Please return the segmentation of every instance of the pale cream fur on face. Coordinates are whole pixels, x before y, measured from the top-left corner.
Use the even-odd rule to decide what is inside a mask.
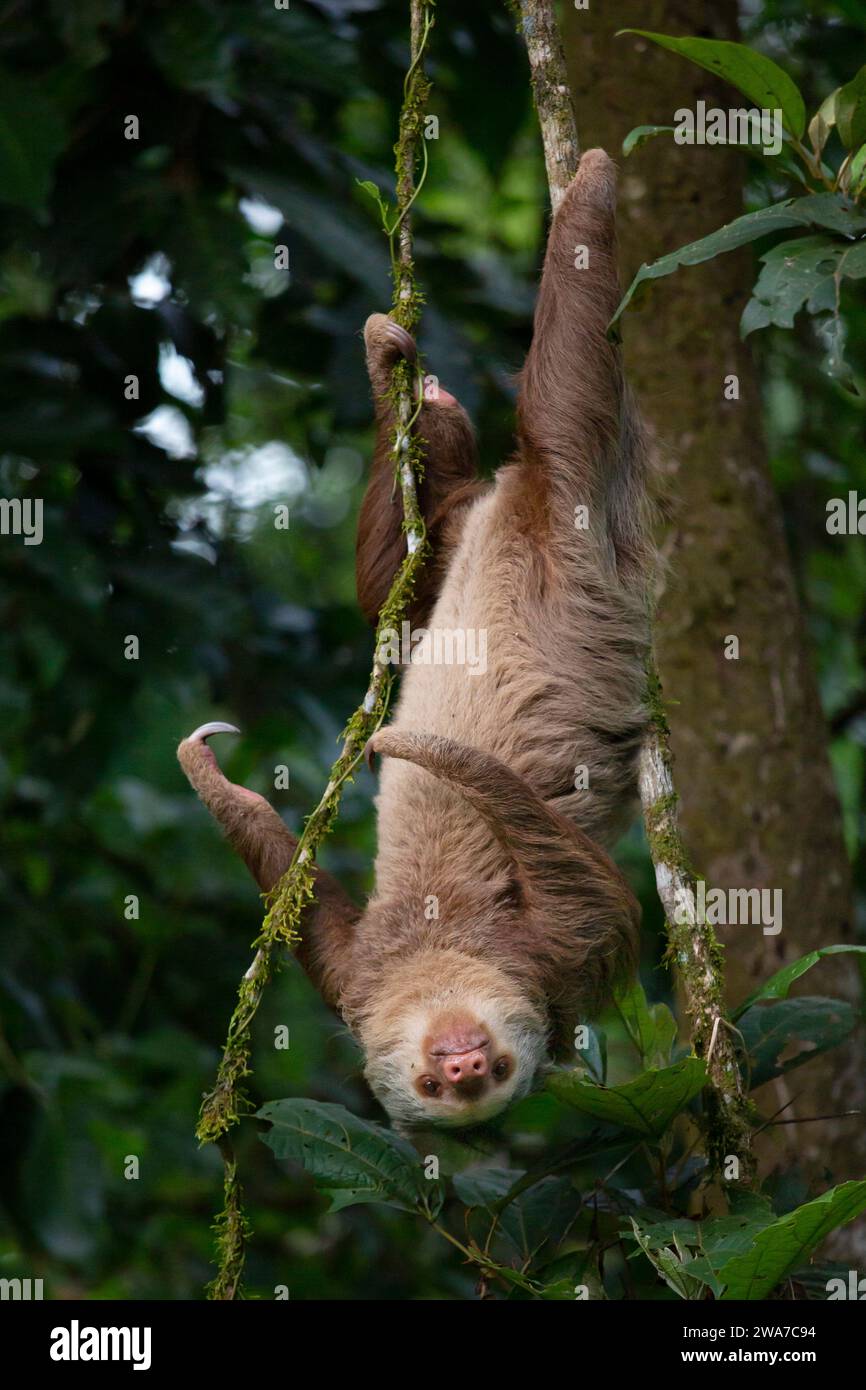
[[[367,1058],[365,1073],[369,1084],[395,1123],[407,1127],[426,1125],[468,1126],[492,1118],[512,1101],[528,1093],[545,1061],[547,1037],[546,1021],[502,971],[458,952],[431,952],[426,969],[419,970],[417,957],[405,978],[399,965],[389,976],[387,998],[366,1017],[361,1032]],[[511,1074],[500,1083],[493,1083],[479,1100],[459,1100],[454,1094],[426,1098],[415,1089],[415,1080],[431,1069],[422,1044],[435,1028],[437,1017],[456,1008],[471,1015],[490,1037],[490,1061],[507,1052],[515,1062]]]

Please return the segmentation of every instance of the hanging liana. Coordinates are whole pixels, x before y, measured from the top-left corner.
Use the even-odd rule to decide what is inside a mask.
[[[250,1232],[244,1213],[236,1160],[229,1133],[249,1107],[243,1084],[251,1072],[251,1026],[272,971],[275,948],[299,944],[302,912],[315,898],[315,854],[336,820],[343,788],[361,760],[366,743],[383,722],[388,709],[394,676],[385,658],[382,634],[401,627],[427,554],[426,531],[418,504],[416,482],[422,467],[422,448],[412,428],[421,406],[421,366],[401,359],[393,369],[391,389],[396,421],[393,442],[395,480],[402,497],[407,550],[378,619],[374,658],[366,695],[345,726],[341,750],[319,802],[306,821],[288,870],[265,898],[267,910],[260,932],[254,943],[255,956],[240,985],[214,1087],[203,1099],[196,1134],[201,1142],[218,1142],[224,1162],[224,1206],[215,1223],[218,1273],[207,1289],[209,1299],[228,1300],[241,1296],[245,1248]],[[417,327],[423,300],[415,284],[410,210],[426,173],[427,158],[423,127],[425,104],[431,87],[424,72],[424,53],[433,23],[435,0],[410,0],[410,63],[404,82],[396,155],[396,209],[392,217],[374,185],[391,251],[393,282],[392,318],[410,333]],[[416,168],[421,161],[423,173],[416,183]]]

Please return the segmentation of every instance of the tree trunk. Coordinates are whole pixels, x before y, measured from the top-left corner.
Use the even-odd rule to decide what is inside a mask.
[[[657,618],[657,655],[672,731],[683,832],[697,867],[712,887],[783,889],[783,927],[780,935],[764,935],[760,925],[716,928],[725,947],[729,1000],[738,1001],[780,966],[817,946],[851,939],[850,881],[838,803],[826,750],[826,735],[791,566],[761,433],[761,407],[755,371],[737,327],[753,279],[751,254],[747,249],[656,283],[650,307],[623,322],[627,369],[659,448],[670,509],[664,544],[670,564]],[[566,51],[575,98],[581,149],[600,144],[617,157],[625,134],[638,124],[672,124],[675,111],[703,100],[725,108],[747,104],[709,74],[641,39],[614,34],[627,26],[679,35],[737,38],[736,8],[732,0],[620,0],[616,6],[564,7]],[[743,163],[735,149],[677,146],[671,136],[659,136],[621,164],[620,243],[624,285],[640,265],[703,235],[742,214]],[[780,1118],[827,1114],[864,1106],[861,1039],[852,1044],[822,1057],[756,1093],[761,1112],[769,1115],[796,1096]],[[761,1166],[798,1159],[811,1180],[831,1166],[835,1179],[861,1177],[866,1169],[866,1131],[860,1118],[782,1126],[766,1132]],[[823,961],[799,992],[858,997],[859,976],[850,956]],[[725,377],[733,373],[739,378],[739,401],[724,398]],[[739,659],[724,655],[728,636],[739,638]],[[842,1234],[852,1250],[850,1226]]]

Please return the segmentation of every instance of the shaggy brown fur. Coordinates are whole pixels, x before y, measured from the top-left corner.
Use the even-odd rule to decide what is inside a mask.
[[[412,616],[431,629],[486,634],[487,670],[444,664],[409,664],[392,724],[370,742],[384,760],[380,782],[375,893],[361,914],[332,879],[320,873],[320,901],[307,917],[304,964],[329,1002],[336,1004],[366,1050],[369,1081],[399,1123],[473,1121],[530,1088],[546,1056],[567,1053],[575,1026],[609,994],[616,976],[634,967],[638,906],[606,851],[628,818],[634,797],[636,756],[647,717],[642,703],[648,634],[646,591],[652,556],[647,537],[643,437],[606,326],[618,302],[614,238],[614,168],[603,151],[589,151],[552,224],[535,318],[533,343],[520,379],[517,456],[488,485],[475,478],[475,450],[469,419],[452,397],[424,404],[418,421],[428,454],[421,500],[437,554]],[[413,342],[383,315],[374,315],[364,330],[379,439],[358,529],[358,602],[373,622],[405,547],[389,449],[392,420],[386,392],[396,353],[415,354]],[[192,781],[264,888],[277,879],[296,843],[269,806],[223,781],[200,735],[181,745],[180,758]],[[444,1009],[456,1004],[492,1038],[480,1051],[503,1049],[512,1070],[498,1093],[491,1078],[483,1104],[466,1105],[458,1091],[428,1099],[418,1091],[431,1062],[420,1051]],[[575,768],[588,768],[588,789],[575,791]],[[575,268],[576,251],[588,247],[589,268]],[[586,530],[574,524],[579,506],[589,509]]]

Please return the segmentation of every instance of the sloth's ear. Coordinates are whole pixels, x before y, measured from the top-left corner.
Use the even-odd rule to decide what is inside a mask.
[[[544,802],[522,778],[491,755],[440,736],[419,734],[388,728],[375,733],[368,746],[369,752],[410,761],[455,787],[477,809],[508,854],[533,925],[530,945],[549,977],[551,990],[562,990],[561,972],[579,973],[582,1007],[589,1009],[609,993],[615,980],[635,965],[640,908],[614,861],[582,831]]]

